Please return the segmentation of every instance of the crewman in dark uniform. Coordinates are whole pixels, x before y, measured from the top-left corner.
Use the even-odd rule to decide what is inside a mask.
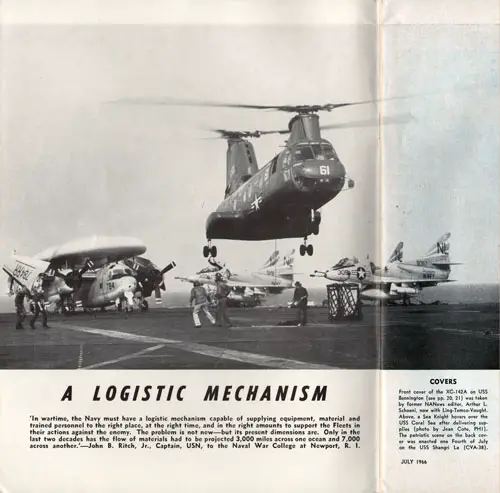
[[[33,317],[30,322],[30,326],[34,331],[35,327],[35,323],[41,312],[42,316],[42,326],[47,329],[49,327],[47,323],[47,314],[44,301],[43,290],[35,290],[32,296]]]
[[[27,314],[25,309],[24,302],[26,297],[30,298],[30,294],[28,288],[22,287],[15,295],[15,305],[17,317],[16,329],[19,330],[24,329],[23,324]]]
[[[297,281],[295,284],[295,288],[293,300],[293,304],[297,309],[297,321],[299,326],[305,326],[307,323],[307,314],[308,294],[307,290],[303,287],[301,283]]]
[[[217,309],[216,316],[217,322],[219,326],[227,327],[231,327],[232,325],[227,312],[227,299],[231,289],[223,279],[222,275],[220,273],[216,273],[215,277],[216,287],[216,292],[215,296],[217,300]]]

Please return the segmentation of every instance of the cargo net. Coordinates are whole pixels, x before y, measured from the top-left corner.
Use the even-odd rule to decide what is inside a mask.
[[[328,317],[330,321],[341,319],[361,318],[361,313],[360,292],[359,287],[355,284],[346,284],[331,284],[327,286],[328,304]]]

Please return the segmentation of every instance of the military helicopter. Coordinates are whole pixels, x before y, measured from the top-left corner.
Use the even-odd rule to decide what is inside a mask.
[[[153,104],[173,106],[196,106],[272,110],[294,113],[286,130],[264,130],[242,131],[219,129],[210,129],[221,138],[227,140],[226,169],[226,185],[224,199],[214,212],[209,215],[206,221],[206,232],[207,244],[203,248],[204,258],[217,256],[217,248],[211,241],[219,239],[251,241],[274,240],[288,238],[304,238],[299,250],[300,255],[313,255],[313,245],[306,243],[311,234],[318,235],[321,221],[320,208],[336,197],[342,190],[354,188],[354,181],[346,175],[346,171],[331,143],[322,137],[321,130],[377,125],[381,123],[392,123],[390,118],[381,122],[372,120],[320,126],[318,113],[322,111],[330,112],[342,107],[375,103],[377,101],[363,101],[347,103],[316,105],[284,105],[274,106],[243,104],[233,104],[160,99],[156,100],[127,100],[136,104]],[[290,134],[283,149],[264,166],[259,169],[253,146],[249,139],[272,134]]]

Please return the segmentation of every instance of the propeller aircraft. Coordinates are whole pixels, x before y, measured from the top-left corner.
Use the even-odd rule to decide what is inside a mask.
[[[114,304],[118,306],[124,301],[132,308],[138,284],[145,297],[150,296],[154,289],[157,295],[160,287],[164,289],[163,274],[175,266],[173,262],[160,272],[149,260],[138,256],[146,251],[145,245],[135,238],[123,237],[104,237],[94,236],[69,242],[57,247],[50,248],[32,257],[19,256],[15,254],[2,266],[9,278],[9,295],[22,286],[32,291],[38,287],[42,288],[46,303],[50,308],[66,308],[83,307],[84,309],[101,308]],[[134,258],[136,269],[128,265]]]

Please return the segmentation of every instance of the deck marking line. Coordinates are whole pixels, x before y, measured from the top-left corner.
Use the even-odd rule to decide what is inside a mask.
[[[433,331],[439,331],[453,333],[458,335],[467,336],[478,338],[493,339],[498,339],[500,336],[497,332],[486,334],[483,330],[479,330],[475,331],[464,329],[457,329],[441,327],[433,327],[426,330]]]
[[[78,369],[82,368],[83,362],[83,344],[80,344],[80,347],[78,361]]]
[[[311,363],[295,360],[229,349],[197,343],[185,341],[181,341],[124,332],[113,330],[107,330],[63,323],[54,323],[55,326],[68,329],[92,334],[144,343],[160,343],[181,350],[202,355],[220,359],[231,360],[254,365],[282,369],[336,369],[336,367]]]
[[[91,365],[81,368],[84,369],[91,369],[103,367],[115,363],[128,360],[142,355],[146,353],[154,351],[165,347],[165,345],[161,344],[138,351],[118,358]]]

